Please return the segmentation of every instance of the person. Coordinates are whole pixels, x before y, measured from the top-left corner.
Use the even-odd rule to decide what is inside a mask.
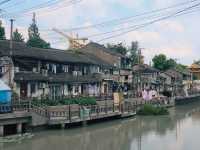
[[[147,100],[152,100],[152,90],[150,90],[152,89],[148,90],[148,93]]]
[[[152,92],[152,96],[153,98],[157,98],[158,97],[157,92],[154,88],[151,92]]]
[[[143,88],[142,95],[143,100],[147,100],[148,94],[145,88],[144,90]]]

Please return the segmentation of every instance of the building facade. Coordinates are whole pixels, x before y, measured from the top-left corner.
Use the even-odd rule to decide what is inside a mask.
[[[115,75],[118,76],[118,79],[117,79],[121,86],[121,88],[123,91],[127,91],[131,90],[132,82],[132,70],[130,66],[130,59],[124,55],[121,54],[113,51],[100,44],[91,42],[91,43],[88,44],[83,48],[78,51],[85,53],[85,54],[89,54],[102,60],[110,65],[115,67],[114,72]]]
[[[192,75],[194,80],[200,80],[200,65],[195,63],[193,63],[189,68],[190,71]]]
[[[137,64],[139,65],[134,65],[132,69],[133,71],[133,83],[136,94],[137,92],[136,96],[137,95],[139,94],[137,93],[141,93],[141,91],[145,89],[149,89],[153,88],[157,90],[158,91],[160,91],[160,79],[159,81],[160,77],[160,71],[148,65],[144,64]]]
[[[113,90],[113,86],[116,81],[117,76],[113,74],[113,66],[102,60],[97,57],[79,52],[75,51],[66,51],[54,49],[43,49],[28,47],[23,43],[14,42],[12,51],[9,48],[9,41],[0,41],[0,71],[1,79],[12,87],[12,88],[21,99],[34,98],[42,98],[57,99],[70,96],[91,96],[112,95]]]

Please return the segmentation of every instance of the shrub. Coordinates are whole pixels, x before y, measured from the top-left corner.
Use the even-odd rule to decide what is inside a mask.
[[[32,102],[33,104],[38,106],[43,105],[51,106],[66,105],[74,104],[85,105],[96,105],[96,99],[91,97],[80,97],[76,98],[70,98],[59,100],[54,100],[46,99],[42,100],[34,99]]]
[[[80,97],[76,98],[73,98],[61,100],[60,104],[61,103],[65,105],[73,104],[86,105],[96,105],[96,99],[91,97]]]
[[[146,104],[146,105],[143,106],[137,113],[140,115],[165,115],[169,114],[168,110],[166,108],[162,107],[154,107],[156,106]]]

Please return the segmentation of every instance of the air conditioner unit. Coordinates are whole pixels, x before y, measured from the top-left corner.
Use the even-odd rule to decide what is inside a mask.
[[[15,67],[14,70],[16,73],[19,72],[19,67]]]
[[[39,83],[38,88],[41,89],[45,88],[45,86],[46,88],[45,83]]]
[[[37,72],[37,68],[33,68],[33,72],[36,73]]]
[[[78,72],[77,71],[73,71],[73,76],[78,76]]]
[[[47,76],[48,72],[46,69],[42,69],[42,75]]]

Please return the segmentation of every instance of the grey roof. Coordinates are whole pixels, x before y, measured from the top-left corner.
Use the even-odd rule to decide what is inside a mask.
[[[173,78],[182,78],[182,73],[181,73],[178,71],[174,69],[167,69],[169,70],[165,71],[165,75],[166,74],[172,77]]]
[[[20,57],[32,58],[42,60],[53,61],[63,63],[82,63],[89,64],[100,65],[108,67],[113,67],[102,60],[93,56],[79,52],[68,50],[49,49],[43,49],[39,48],[29,47],[24,43],[18,42],[13,42],[13,46],[12,55],[14,57]],[[8,40],[0,40],[0,56],[9,56],[10,53],[9,42]]]
[[[147,73],[156,73],[161,72],[159,70],[148,65],[144,64],[140,64],[138,65],[134,65],[133,68],[133,72]]]
[[[120,57],[127,57],[119,53],[115,52],[112,50],[108,48],[107,48],[103,45],[98,44],[98,43],[91,42],[88,44],[83,48],[82,47],[83,51],[85,48],[85,50],[90,49],[96,50],[95,49],[104,51],[111,54],[112,55],[114,55]]]
[[[20,73],[16,73],[15,76],[14,80],[17,81],[36,81],[45,82],[62,83],[95,83],[99,82],[103,80],[104,79],[100,77],[102,76],[97,75],[97,74],[81,76],[75,76],[67,74],[63,74],[51,75],[46,76],[38,73],[28,72],[18,72]]]

